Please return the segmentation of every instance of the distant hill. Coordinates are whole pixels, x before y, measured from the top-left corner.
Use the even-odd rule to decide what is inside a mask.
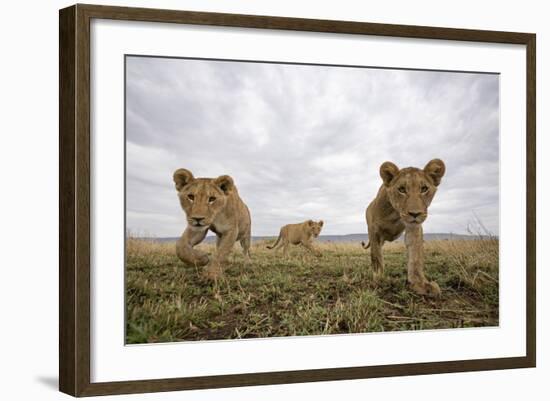
[[[355,242],[368,241],[368,234],[362,234],[330,235],[321,235],[315,240],[323,242]],[[436,240],[475,240],[481,237],[477,235],[470,235],[447,233],[425,233],[423,238],[427,241]],[[142,239],[161,242],[175,242],[179,237],[143,237]],[[253,236],[252,241],[276,240],[277,236]],[[211,243],[215,242],[215,236],[208,236],[205,241]],[[404,237],[402,235],[397,241],[402,241]],[[487,236],[482,236],[481,238],[490,238]]]

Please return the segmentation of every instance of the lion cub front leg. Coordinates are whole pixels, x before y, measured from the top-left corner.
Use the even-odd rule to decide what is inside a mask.
[[[429,282],[424,275],[424,260],[423,237],[423,230],[421,225],[416,225],[412,226],[407,226],[405,230],[405,242],[407,249],[407,255],[408,281],[413,291],[421,295],[425,295],[438,297],[441,293],[439,286],[435,281]]]
[[[176,243],[176,253],[179,259],[186,264],[192,266],[205,266],[209,261],[208,253],[192,248],[204,240],[207,230],[195,230],[188,227],[186,229],[180,238]]]
[[[222,266],[226,262],[229,255],[237,238],[238,231],[235,229],[222,234],[218,237],[216,254],[215,254],[210,262],[205,268],[204,273],[207,278],[215,280],[223,274],[223,270]]]
[[[303,247],[304,247],[312,253],[317,257],[321,257],[322,255],[320,251],[314,247],[314,246],[311,240],[307,241],[302,241],[301,243]]]

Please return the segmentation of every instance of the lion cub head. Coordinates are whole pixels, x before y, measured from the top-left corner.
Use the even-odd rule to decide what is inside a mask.
[[[392,206],[399,214],[402,221],[405,225],[410,225],[421,224],[426,220],[428,213],[428,208],[445,173],[445,165],[443,161],[439,159],[433,159],[422,169],[411,167],[400,169],[392,162],[384,162],[380,168],[380,174],[387,192],[389,200]]]
[[[309,233],[315,238],[319,236],[324,223],[322,219],[318,222],[316,222],[312,220],[307,220],[307,225]]]
[[[181,206],[186,215],[189,226],[201,230],[207,229],[213,222],[216,217],[224,208],[227,202],[227,198],[235,188],[233,180],[229,175],[223,175],[217,178],[195,178],[190,171],[182,168],[174,171],[173,178]]]

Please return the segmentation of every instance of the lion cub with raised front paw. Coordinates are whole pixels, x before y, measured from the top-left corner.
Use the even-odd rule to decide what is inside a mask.
[[[173,177],[180,204],[186,215],[187,221],[187,226],[181,237],[176,244],[176,254],[185,264],[193,266],[206,266],[204,272],[208,278],[216,279],[223,273],[222,269],[236,241],[240,241],[246,261],[250,259],[251,227],[251,219],[248,207],[240,197],[233,180],[230,176],[224,175],[214,178],[195,178],[190,171],[182,168],[175,171]],[[216,252],[211,258],[206,252],[193,248],[203,241],[209,229],[217,235]]]
[[[269,249],[279,249],[282,245],[283,249],[283,254],[286,258],[288,254],[288,248],[290,244],[297,245],[301,245],[318,257],[322,256],[321,252],[313,246],[312,239],[318,237],[324,224],[323,220],[316,222],[312,220],[308,220],[304,222],[296,224],[289,224],[282,227],[277,241],[272,245],[266,247]]]
[[[376,275],[382,275],[384,266],[383,260],[382,247],[385,241],[395,241],[405,230],[405,244],[407,248],[407,256],[408,282],[412,290],[418,294],[432,296],[440,296],[441,292],[439,285],[434,281],[428,281],[424,274],[424,260],[422,224],[428,216],[428,208],[432,201],[446,169],[443,161],[439,159],[433,159],[422,169],[411,167],[400,169],[392,162],[384,162],[380,168],[380,175],[383,181],[376,197],[369,205],[366,211],[369,243],[364,248],[371,247],[371,257],[372,267]]]

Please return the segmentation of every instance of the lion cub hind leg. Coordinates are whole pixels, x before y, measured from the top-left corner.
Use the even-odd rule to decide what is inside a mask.
[[[283,238],[279,247],[282,247],[283,257],[283,258],[287,259],[289,256],[290,240],[289,242],[288,238]]]
[[[384,264],[383,255],[382,251],[383,241],[374,238],[370,241],[371,253],[371,263],[374,275],[375,278],[379,278],[383,276],[384,270]]]
[[[249,263],[250,261],[250,245],[251,241],[250,239],[250,235],[249,235],[247,236],[246,236],[240,240],[241,247],[242,247],[245,260],[245,263]]]
[[[247,232],[249,233],[239,240],[240,245],[243,249],[244,261],[244,265],[246,266],[250,265],[251,260],[250,257],[250,232]]]
[[[411,288],[416,294],[434,297],[438,297],[442,294],[439,286],[435,281],[429,282],[424,275],[424,260],[423,237],[423,233],[422,226],[418,225],[413,226],[408,226],[405,231],[405,242],[407,249],[407,263],[408,281]]]

